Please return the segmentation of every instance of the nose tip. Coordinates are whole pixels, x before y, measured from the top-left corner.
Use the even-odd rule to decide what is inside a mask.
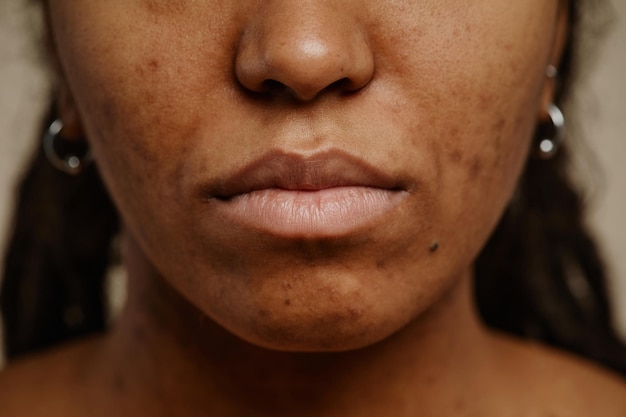
[[[237,53],[235,73],[239,82],[245,89],[257,93],[272,95],[288,95],[300,101],[311,101],[325,91],[338,91],[344,93],[357,91],[367,85],[373,76],[374,68],[373,56],[365,38],[355,26],[345,25],[345,19],[324,19],[324,16],[305,13],[302,17],[276,22],[269,18],[264,19],[256,29],[242,36]]]

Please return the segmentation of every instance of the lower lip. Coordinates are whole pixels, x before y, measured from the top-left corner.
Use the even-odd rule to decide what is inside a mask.
[[[372,225],[396,208],[406,193],[406,192],[367,187],[347,186],[312,191],[290,190],[272,188],[245,193],[223,202],[225,210],[224,215],[236,224],[255,230],[289,238],[335,237],[355,233]]]

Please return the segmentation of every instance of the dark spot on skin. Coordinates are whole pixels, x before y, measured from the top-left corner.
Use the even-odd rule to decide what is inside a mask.
[[[477,178],[480,173],[482,169],[482,163],[481,159],[477,156],[476,156],[470,161],[469,166],[469,179],[472,180]]]
[[[157,98],[153,91],[147,91],[142,97],[143,101],[145,105],[152,105],[157,102],[156,101]],[[156,121],[156,123],[161,124],[160,118],[161,117],[157,116]]]
[[[363,310],[351,307],[351,308],[348,309],[348,316],[352,319],[357,320],[363,317]]]
[[[143,78],[150,73],[154,73],[158,71],[160,64],[158,60],[154,59],[149,59],[147,62],[143,61],[140,62],[136,65],[135,70],[137,74],[140,78]]]
[[[457,163],[461,161],[462,157],[462,155],[460,151],[458,150],[454,150],[454,151],[450,153],[450,158],[452,161]]]
[[[148,63],[148,68],[153,72],[159,69],[160,65],[158,61],[155,59],[150,59]]]
[[[259,316],[264,318],[269,316],[269,314],[267,310],[263,309],[259,310]]]
[[[429,248],[429,250],[432,254],[433,253],[438,251],[440,246],[438,241],[434,241]]]
[[[285,306],[289,306],[291,305],[291,301],[290,299],[286,299],[284,302]]]
[[[486,92],[481,94],[480,94],[478,98],[479,100],[479,108],[484,111],[490,108],[492,104],[493,100],[493,98],[492,94]]]
[[[376,267],[379,271],[380,270],[386,269],[386,264],[384,260],[378,260],[376,263]]]

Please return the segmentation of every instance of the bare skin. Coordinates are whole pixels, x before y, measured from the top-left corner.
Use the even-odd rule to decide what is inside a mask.
[[[509,201],[527,155],[533,131],[553,99],[554,81],[545,76],[545,67],[558,64],[565,43],[566,19],[564,3],[543,0],[503,1],[325,0],[221,1],[112,0],[107,2],[50,1],[50,23],[68,98],[61,105],[68,132],[84,129],[106,184],[125,223],[125,259],[130,283],[128,307],[108,334],[12,365],[0,379],[0,414],[16,416],[434,416],[625,416],[626,388],[616,377],[568,356],[491,333],[478,320],[471,297],[472,264]],[[238,179],[256,160],[270,166],[261,177],[287,172],[289,187],[268,187],[280,198],[292,198],[291,187],[308,199],[337,176],[355,193],[331,197],[354,204],[370,220],[352,223],[320,203],[320,217],[294,218],[268,223],[261,216],[237,216],[236,212],[264,214],[266,208],[237,203]],[[372,208],[358,197],[371,192],[381,202]]]
[[[218,327],[171,290],[149,283],[151,296],[145,297],[147,288],[132,288],[136,310],[127,310],[111,334],[69,345],[13,364],[0,375],[0,412],[17,417],[148,416],[346,416],[513,416],[544,417],[622,416],[626,410],[625,387],[621,379],[591,364],[544,347],[492,333],[480,326],[471,310],[467,288],[460,288],[447,296],[426,315],[399,332],[379,343],[357,351],[321,354],[284,353],[264,349],[247,343]],[[454,321],[457,333],[443,332],[449,321]]]

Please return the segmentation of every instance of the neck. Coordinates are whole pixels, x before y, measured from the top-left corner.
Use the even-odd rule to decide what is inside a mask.
[[[434,410],[436,415],[446,415],[445,411],[462,402],[480,386],[478,375],[484,374],[490,355],[487,333],[478,323],[471,301],[471,273],[467,274],[428,311],[388,339],[360,350],[338,353],[288,353],[267,350],[247,343],[224,330],[187,302],[161,278],[131,242],[128,249],[129,291],[127,306],[107,340],[101,357],[102,369],[115,383],[118,404],[134,415],[222,415],[323,416],[344,415],[414,415]]]

